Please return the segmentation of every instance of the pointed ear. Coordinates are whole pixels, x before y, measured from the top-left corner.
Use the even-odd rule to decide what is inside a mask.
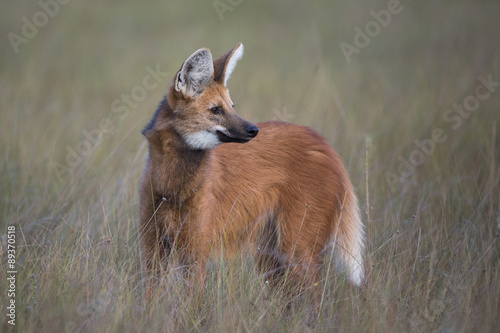
[[[238,43],[236,47],[226,53],[215,60],[214,61],[214,79],[215,81],[223,83],[224,86],[226,86],[227,81],[231,75],[238,61],[243,55],[244,48],[242,43]]]
[[[213,79],[214,69],[210,50],[206,48],[202,48],[193,53],[183,64],[175,79],[175,90],[181,92],[185,95],[192,97],[200,94],[207,85],[211,83]]]

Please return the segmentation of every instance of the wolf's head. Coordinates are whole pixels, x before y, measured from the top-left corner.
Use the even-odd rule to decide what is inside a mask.
[[[243,56],[243,46],[240,42],[236,47],[213,61],[210,49],[202,48],[193,53],[184,63],[176,75],[167,93],[167,100],[172,112],[172,119],[171,124],[175,130],[183,139],[190,148],[198,150],[212,149],[225,142],[233,142],[244,143],[249,141],[256,136],[259,130],[256,126],[244,119],[236,113],[226,85],[227,81],[235,67],[236,63]]]

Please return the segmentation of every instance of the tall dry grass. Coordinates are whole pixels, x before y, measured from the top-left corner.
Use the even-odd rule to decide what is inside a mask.
[[[4,311],[9,301],[7,275],[7,226],[17,226],[16,327],[9,326],[7,315],[0,316],[1,331],[37,332],[138,331],[270,331],[274,332],[337,331],[494,332],[500,325],[500,240],[500,165],[500,91],[494,91],[472,112],[467,112],[456,129],[443,118],[449,108],[474,93],[480,75],[500,82],[498,1],[438,3],[430,1],[402,2],[403,10],[348,63],[339,47],[340,42],[353,43],[354,30],[373,19],[369,11],[387,8],[387,1],[337,3],[329,2],[244,1],[219,17],[211,2],[164,2],[158,3],[70,1],[15,54],[6,35],[10,32],[21,33],[23,15],[30,19],[40,8],[37,3],[8,2],[1,6],[0,94],[2,102],[0,114],[0,232],[1,236],[0,305]],[[172,268],[152,302],[145,302],[137,233],[138,207],[137,189],[146,153],[145,143],[139,132],[151,117],[166,88],[166,79],[126,113],[112,113],[112,103],[142,84],[148,66],[174,74],[184,59],[201,46],[208,46],[218,55],[242,41],[247,51],[228,84],[241,115],[254,122],[277,118],[311,126],[323,134],[344,159],[362,204],[367,234],[366,285],[358,289],[347,284],[345,275],[326,262],[320,287],[326,292],[315,326],[309,325],[311,308],[306,298],[290,296],[286,288],[268,288],[256,270],[251,254],[244,251],[233,261],[220,256],[210,264],[206,290],[193,292],[178,270]],[[387,172],[397,173],[402,158],[409,159],[418,141],[430,138],[437,127],[447,136],[403,182],[387,183]],[[83,131],[96,129],[104,118],[109,118],[114,129],[73,167],[58,175],[55,165],[64,164],[69,151],[86,139]]]

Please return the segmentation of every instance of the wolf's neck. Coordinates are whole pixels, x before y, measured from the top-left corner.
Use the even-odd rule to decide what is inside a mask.
[[[181,137],[172,129],[167,129],[162,131],[150,142],[149,155],[149,175],[151,178],[151,184],[154,194],[165,198],[169,202],[173,204],[178,205],[193,197],[201,187],[205,179],[206,169],[210,155],[210,151],[198,150],[194,150],[187,148]]]

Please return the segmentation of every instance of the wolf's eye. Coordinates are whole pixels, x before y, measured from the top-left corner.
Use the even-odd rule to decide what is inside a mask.
[[[209,110],[214,114],[219,114],[223,113],[223,111],[220,107],[216,106],[217,107],[213,107]]]

